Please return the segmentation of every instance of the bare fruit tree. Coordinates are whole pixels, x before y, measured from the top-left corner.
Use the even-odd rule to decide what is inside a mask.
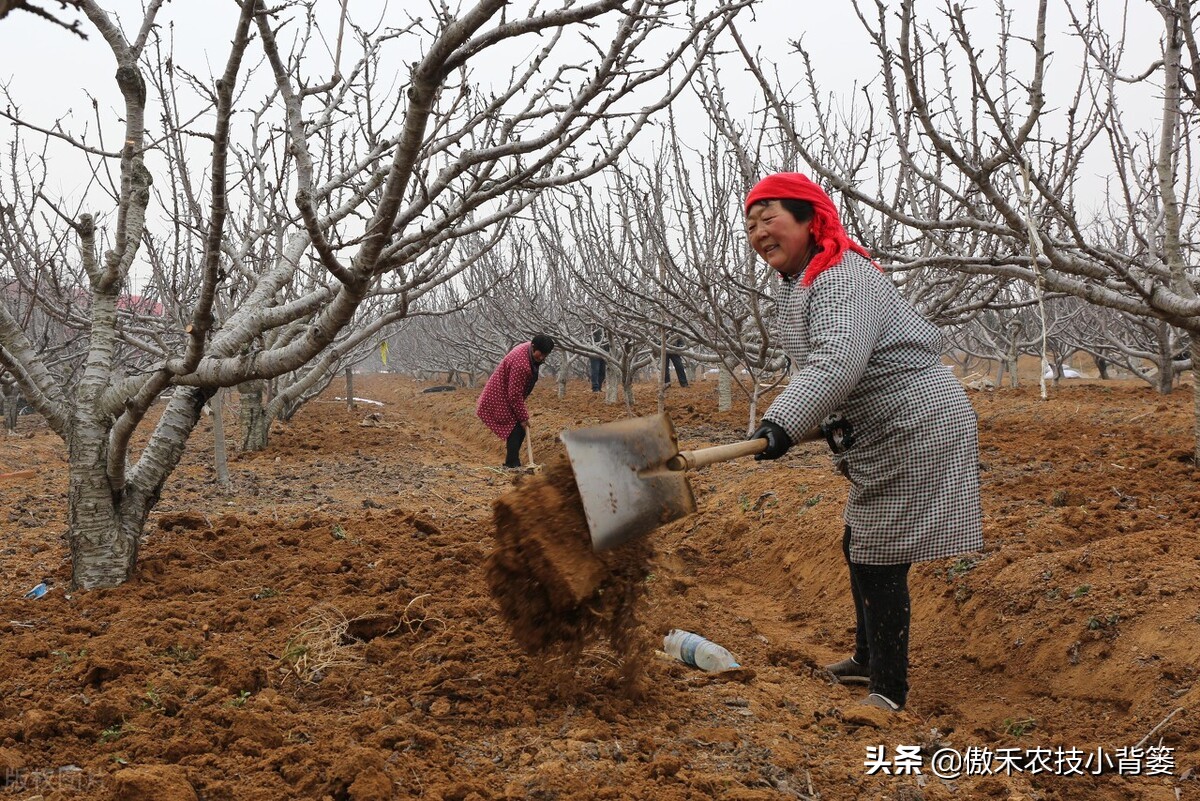
[[[799,41],[801,90],[790,91],[746,52],[779,125],[820,179],[847,196],[848,217],[875,231],[874,246],[911,270],[937,269],[972,277],[975,282],[1018,281],[1046,295],[1069,295],[1128,314],[1161,320],[1191,332],[1200,330],[1196,243],[1200,224],[1189,176],[1194,157],[1195,95],[1188,81],[1197,71],[1196,25],[1190,0],[1154,0],[1146,5],[1161,18],[1159,59],[1128,68],[1129,38],[1144,35],[1142,26],[1101,14],[1110,9],[1095,1],[1068,4],[1076,65],[1047,44],[1048,2],[1040,0],[1033,14],[1018,14],[1004,2],[994,3],[998,31],[981,41],[983,11],[956,4],[854,0],[864,31],[876,52],[882,73],[851,111],[831,109],[821,89],[820,73]],[[1140,90],[1140,100],[1159,104],[1151,126],[1141,106],[1134,108],[1126,90]],[[1082,183],[1095,170],[1113,177],[1101,188]],[[992,290],[976,284],[975,294],[986,299]],[[1097,237],[1098,227],[1115,233]],[[1127,4],[1117,14],[1133,13]]]
[[[1191,338],[1185,331],[1156,318],[1128,314],[1105,308],[1089,306],[1082,311],[1073,327],[1064,333],[1078,350],[1085,350],[1108,365],[1122,370],[1126,373],[1151,385],[1161,394],[1170,394],[1182,374],[1192,368]]]
[[[54,239],[68,225],[86,296],[84,369],[73,383],[51,368],[6,302],[0,305],[0,364],[15,376],[24,396],[68,445],[69,461],[68,531],[74,584],[84,589],[120,585],[133,571],[144,526],[208,400],[217,390],[304,372],[330,349],[354,349],[365,303],[379,302],[399,321],[427,291],[475,263],[470,251],[547,190],[572,184],[610,165],[649,120],[681,92],[695,67],[748,0],[710,4],[702,11],[684,0],[567,2],[547,11],[533,4],[524,16],[503,0],[482,0],[461,9],[431,5],[429,15],[376,31],[338,20],[364,53],[353,70],[309,74],[315,59],[305,57],[312,4],[242,0],[238,16],[228,19],[228,55],[221,74],[209,80],[191,72],[190,83],[210,100],[185,122],[190,138],[205,142],[204,183],[182,200],[196,207],[167,219],[195,231],[170,268],[181,274],[176,309],[138,322],[149,327],[141,337],[123,327],[119,304],[148,238],[165,236],[149,218],[156,165],[170,163],[158,176],[183,176],[185,162],[198,156],[148,132],[147,74],[156,73],[147,50],[164,3],[153,0],[130,37],[98,1],[82,0],[80,8],[116,58],[122,145],[112,151],[13,113],[27,135],[69,140],[91,154],[115,178],[109,211],[68,216],[48,211],[63,206],[38,197],[31,204],[42,225],[38,237]],[[272,84],[257,90],[242,62],[260,52]],[[126,347],[138,350],[137,370],[115,371],[114,353]],[[259,115],[238,115],[256,90],[272,98]],[[131,435],[143,424],[154,427],[135,461],[130,450]],[[8,259],[13,271],[33,271],[38,265],[19,255]],[[372,55],[379,47],[406,61],[402,67]],[[147,413],[170,389],[170,398],[156,417]],[[342,35],[327,29],[323,41],[342,43]],[[432,258],[448,247],[453,258]]]
[[[673,125],[651,158],[629,159],[605,198],[611,217],[623,220],[621,268],[604,271],[605,278],[615,283],[622,296],[636,298],[636,303],[623,303],[617,315],[636,324],[648,349],[654,353],[660,379],[662,340],[684,342],[683,354],[703,365],[719,366],[729,372],[749,402],[748,432],[755,426],[759,394],[782,379],[783,355],[769,340],[773,306],[766,290],[770,273],[754,257],[745,240],[739,204],[749,187],[735,160],[716,134],[711,131],[698,159]],[[619,247],[607,241],[605,225],[594,223],[587,227],[576,226],[576,237],[585,253]],[[585,269],[579,280],[588,280]]]

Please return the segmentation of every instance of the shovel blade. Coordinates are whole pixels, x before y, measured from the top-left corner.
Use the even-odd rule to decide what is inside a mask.
[[[663,469],[664,463],[678,453],[678,441],[669,417],[661,415],[627,419],[588,428],[562,432],[560,436],[566,449],[587,520],[593,549],[598,551],[613,548],[645,534],[661,525],[696,512],[695,498],[685,473]]]

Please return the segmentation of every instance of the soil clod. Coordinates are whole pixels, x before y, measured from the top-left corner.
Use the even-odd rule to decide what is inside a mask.
[[[565,457],[557,457],[539,475],[525,479],[493,504],[496,546],[485,562],[488,585],[521,648],[532,654],[557,652],[577,659],[585,647],[606,635],[623,663],[623,671],[631,681],[641,673],[643,660],[650,650],[638,632],[638,604],[644,592],[652,550],[644,539],[599,554],[592,550],[588,526],[571,468]]]

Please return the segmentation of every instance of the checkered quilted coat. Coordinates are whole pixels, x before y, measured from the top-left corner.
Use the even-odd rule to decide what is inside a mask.
[[[817,276],[808,288],[796,279],[784,279],[776,300],[780,340],[799,370],[763,416],[785,428],[794,441],[836,411],[852,424],[854,442],[849,449],[834,461],[852,484],[843,517],[851,529],[850,558],[855,563],[886,565],[931,560],[981,549],[982,543],[977,417],[959,382],[941,362],[942,334],[907,303],[889,278],[862,256],[848,250],[839,263]]]
[[[525,342],[513,348],[503,359],[489,378],[477,401],[476,414],[497,437],[506,439],[518,423],[528,423],[529,417],[525,401],[537,381],[538,371],[532,357],[532,342]]]

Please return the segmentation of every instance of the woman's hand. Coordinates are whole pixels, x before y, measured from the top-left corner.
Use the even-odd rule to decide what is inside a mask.
[[[766,449],[754,457],[756,461],[778,459],[788,451],[793,443],[785,429],[772,421],[763,418],[760,425],[748,439],[766,439],[768,444]]]

